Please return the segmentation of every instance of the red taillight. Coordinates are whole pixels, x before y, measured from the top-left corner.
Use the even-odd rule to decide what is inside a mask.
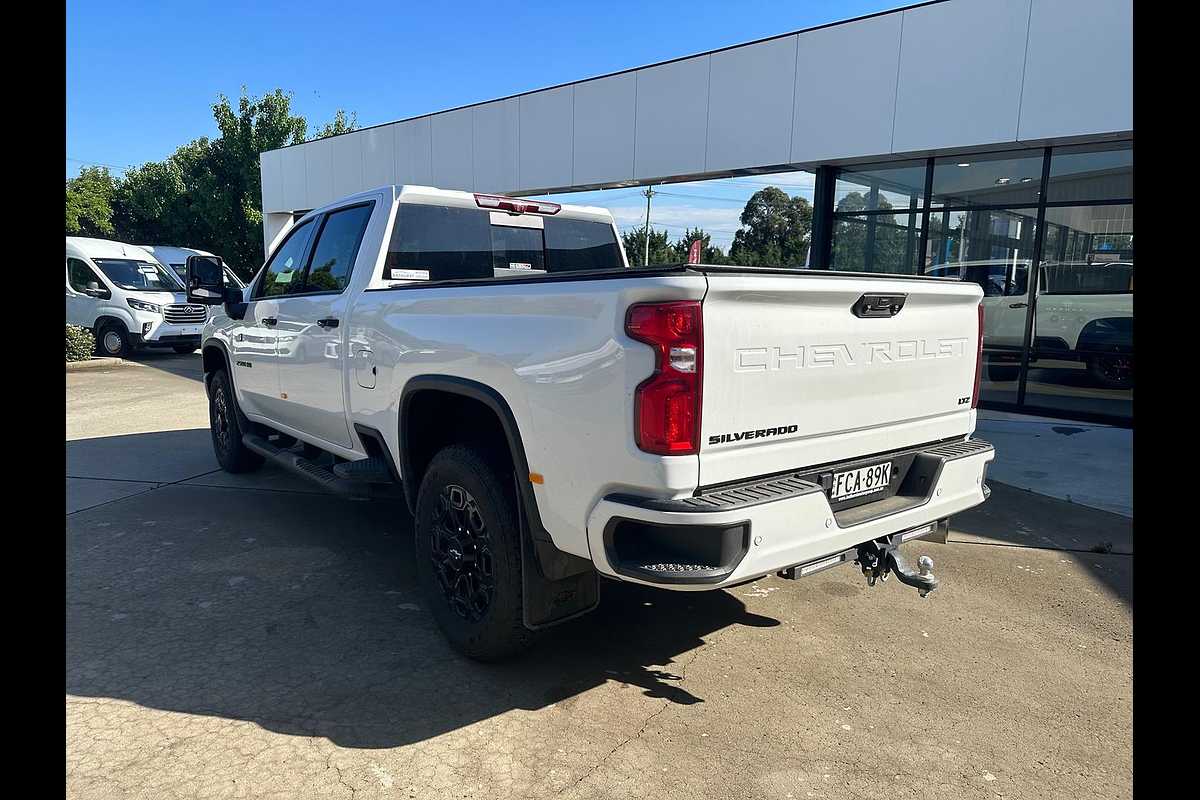
[[[971,404],[972,409],[977,408],[980,396],[980,390],[983,360],[984,316],[984,308],[981,302],[978,306],[978,330],[977,353],[976,368],[973,392]]]
[[[561,205],[551,202],[516,199],[505,196],[482,194],[474,194],[477,205],[483,208],[502,210],[513,214],[532,213],[551,215],[558,213],[561,209]]]
[[[635,304],[629,308],[624,329],[630,337],[655,347],[655,373],[638,386],[635,393],[635,441],[641,450],[660,455],[679,455],[696,454],[699,450],[702,367],[702,314],[700,301],[679,301],[675,302]]]

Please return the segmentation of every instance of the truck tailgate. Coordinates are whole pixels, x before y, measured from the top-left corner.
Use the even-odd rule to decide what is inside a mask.
[[[708,486],[878,453],[967,434],[975,427],[971,400],[976,372],[980,287],[968,282],[824,275],[779,275],[709,272],[709,287],[703,302],[703,382],[699,484]],[[863,295],[903,295],[903,305],[894,316],[857,316],[853,309]]]

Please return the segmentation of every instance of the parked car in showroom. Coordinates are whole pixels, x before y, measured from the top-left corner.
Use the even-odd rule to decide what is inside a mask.
[[[174,272],[160,263],[148,252],[137,246],[109,240],[81,237],[66,237],[66,322],[92,329],[97,343],[97,351],[100,355],[122,357],[139,348],[170,348],[179,353],[193,352],[199,347],[201,330],[209,315],[204,304],[188,303],[184,285]]]
[[[1133,384],[1133,260],[1092,260],[1043,263],[1040,267],[1030,364],[1043,360],[1076,361],[1082,363],[1094,382],[1106,388],[1127,389]],[[927,274],[939,277],[954,277],[979,284],[984,290],[985,327],[984,336],[988,376],[991,381],[1011,381],[1017,378],[1029,304],[1029,259],[1007,260],[976,260],[937,265],[927,269]]]

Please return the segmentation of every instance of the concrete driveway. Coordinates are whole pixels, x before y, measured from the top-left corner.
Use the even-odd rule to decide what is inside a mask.
[[[676,594],[605,582],[600,611],[552,631],[528,657],[495,667],[459,659],[443,641],[414,586],[410,516],[401,504],[344,502],[268,469],[247,477],[222,474],[212,457],[198,357],[149,356],[140,364],[67,375],[67,789],[72,798],[275,797],[1066,798],[1131,796],[1131,520],[993,483],[994,497],[983,509],[955,518],[951,544],[914,547],[933,556],[944,586],[925,600],[893,580],[870,590],[851,567],[795,582],[769,578],[724,592]]]

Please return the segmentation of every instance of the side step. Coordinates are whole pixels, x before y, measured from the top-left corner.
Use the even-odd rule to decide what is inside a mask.
[[[259,434],[247,433],[242,436],[243,444],[252,451],[262,456],[268,461],[308,480],[331,492],[350,499],[364,500],[374,498],[398,499],[402,497],[399,485],[394,483],[379,485],[355,479],[348,479],[292,450],[281,448]]]
[[[388,463],[384,458],[377,456],[364,459],[339,463],[333,466],[332,471],[337,477],[348,480],[358,482],[380,484],[390,484],[394,482]]]

